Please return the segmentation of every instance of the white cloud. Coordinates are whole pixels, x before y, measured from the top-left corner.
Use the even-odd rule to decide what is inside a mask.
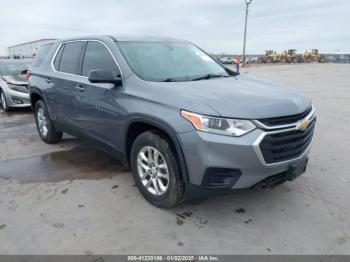
[[[4,49],[8,46],[41,38],[56,37],[65,37],[88,34],[102,34],[106,33],[116,35],[132,34],[141,35],[170,36],[189,40],[212,52],[240,53],[242,49],[242,44],[244,20],[244,0],[137,0],[130,1],[124,0],[115,1],[111,0],[82,0],[76,1],[60,0],[52,1],[38,0],[34,1],[14,0],[3,0],[0,4],[0,53],[4,53]],[[302,53],[305,49],[318,48],[325,52],[335,50],[349,50],[350,44],[350,17],[347,13],[350,9],[350,0],[297,0],[293,1],[269,0],[253,0],[249,13],[247,53],[261,53],[266,49],[274,49],[278,51],[288,48],[298,48]]]

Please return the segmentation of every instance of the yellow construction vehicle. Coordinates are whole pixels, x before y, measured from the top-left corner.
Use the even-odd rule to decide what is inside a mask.
[[[301,56],[296,54],[296,49],[287,49],[289,50],[285,50],[281,55],[280,54],[278,60],[282,63],[292,63],[301,62],[300,60]]]
[[[305,63],[309,63],[314,62],[322,63],[325,62],[325,59],[323,55],[319,54],[319,53],[318,49],[313,49],[310,51],[306,51],[303,56],[303,59]]]
[[[261,56],[259,60],[260,63],[273,63],[278,62],[277,60],[277,56],[275,51],[271,50],[266,50],[264,55]]]

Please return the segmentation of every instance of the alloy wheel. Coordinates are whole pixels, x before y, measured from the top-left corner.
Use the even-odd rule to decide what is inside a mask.
[[[156,148],[149,146],[144,146],[139,152],[137,158],[137,163],[138,173],[141,179],[143,186],[152,194],[157,196],[162,195],[166,192],[169,186],[169,173],[168,166],[164,158],[160,152]]]
[[[48,133],[47,118],[45,114],[45,112],[43,108],[41,106],[37,111],[37,119],[39,130],[42,136],[45,137],[46,137]]]
[[[6,110],[7,106],[7,105],[4,93],[1,91],[0,90],[1,96],[1,104],[3,109]]]

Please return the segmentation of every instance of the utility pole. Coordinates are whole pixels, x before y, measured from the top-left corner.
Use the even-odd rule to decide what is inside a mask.
[[[249,6],[252,2],[252,0],[245,0],[246,8],[245,21],[244,36],[243,49],[242,66],[245,66],[246,60],[246,56],[245,52],[246,46],[246,34],[247,28],[248,12]]]

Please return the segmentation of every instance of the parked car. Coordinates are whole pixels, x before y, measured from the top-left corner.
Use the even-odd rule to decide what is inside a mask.
[[[220,57],[219,59],[222,64],[225,64],[226,58],[227,57]]]
[[[221,59],[221,62],[224,64],[233,64],[234,62],[234,58],[232,57],[225,57]]]
[[[258,63],[259,61],[259,57],[257,56],[251,56],[253,57],[248,57],[247,62],[248,63]]]
[[[54,44],[42,62],[31,68],[32,74],[29,78],[31,101],[40,137],[47,143],[58,143],[65,132],[92,142],[130,167],[137,186],[147,200],[158,207],[168,208],[174,206],[183,199],[198,200],[213,192],[264,185],[271,186],[294,179],[305,171],[315,126],[315,112],[310,100],[299,92],[268,81],[235,73],[212,59],[208,54],[186,41],[164,38],[134,38],[103,36],[63,39]]]
[[[0,92],[1,106],[3,110],[7,111],[11,108],[16,107],[31,107],[29,96],[27,77],[27,71],[32,61],[20,60],[0,60]]]

